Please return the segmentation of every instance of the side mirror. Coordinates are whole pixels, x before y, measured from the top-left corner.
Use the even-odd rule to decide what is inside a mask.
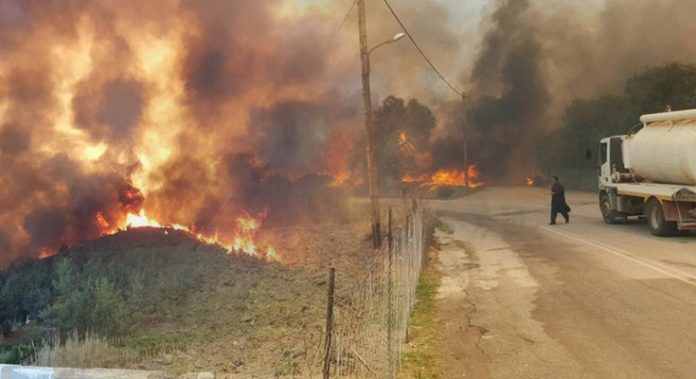
[[[586,150],[586,160],[592,160],[592,150],[588,150],[590,149]]]

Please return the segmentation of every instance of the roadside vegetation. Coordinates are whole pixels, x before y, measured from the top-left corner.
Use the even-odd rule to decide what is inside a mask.
[[[410,320],[408,346],[402,358],[402,369],[397,377],[405,379],[435,379],[442,378],[442,373],[439,368],[438,359],[438,353],[440,348],[437,324],[436,296],[441,280],[441,276],[437,269],[437,250],[433,246],[428,256],[428,261],[421,275],[416,291],[416,302]]]
[[[48,342],[63,346],[70,340],[85,341],[89,335],[113,340],[119,337],[121,345],[128,345],[144,352],[156,352],[160,346],[172,344],[162,342],[174,338],[165,331],[156,334],[143,333],[143,326],[176,321],[183,316],[174,310],[191,301],[192,297],[207,284],[202,267],[193,256],[173,250],[166,265],[162,263],[155,252],[136,249],[106,251],[91,255],[79,250],[50,259],[17,263],[2,273],[0,296],[0,302],[4,341],[0,348],[0,361],[8,363],[30,363],[35,360],[37,352]],[[32,326],[17,329],[20,324]],[[119,259],[111,259],[114,254],[118,254]]]

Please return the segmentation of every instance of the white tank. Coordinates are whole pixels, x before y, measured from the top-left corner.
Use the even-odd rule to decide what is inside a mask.
[[[672,112],[642,116],[641,121],[646,125],[638,132],[625,138],[623,145],[626,168],[630,169],[636,174],[650,182],[689,185],[696,185],[696,110]]]

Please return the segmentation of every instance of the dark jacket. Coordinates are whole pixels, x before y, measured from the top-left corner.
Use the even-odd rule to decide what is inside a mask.
[[[559,183],[554,183],[551,188],[552,195],[552,199],[551,204],[553,210],[562,213],[566,213],[571,211],[571,209],[566,202],[565,197],[565,190],[563,185]]]

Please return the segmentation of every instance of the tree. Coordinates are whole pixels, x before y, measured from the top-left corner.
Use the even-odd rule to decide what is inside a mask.
[[[418,166],[416,156],[418,152],[429,152],[431,145],[431,136],[436,124],[436,118],[428,107],[413,99],[407,102],[394,96],[386,97],[380,107],[375,110],[374,119],[376,145],[378,146],[377,153],[378,169],[381,184],[387,187],[391,184],[398,183],[407,171]],[[352,159],[353,167],[363,167],[365,142],[357,143]]]
[[[553,133],[548,141],[542,146],[544,153],[538,161],[545,167],[551,166],[573,168],[592,167],[596,162],[586,160],[586,150],[594,150],[600,139],[608,136],[628,133],[638,117],[624,98],[613,96],[605,96],[591,100],[575,100],[565,110],[562,127]]]
[[[11,331],[12,327],[12,320],[10,314],[9,305],[6,297],[0,293],[0,332],[3,336],[7,337]]]
[[[666,65],[648,69],[635,75],[627,81],[625,89],[625,96],[627,100],[636,110],[638,114],[663,112],[669,106],[672,110],[676,110],[696,108],[696,65],[688,65],[677,63],[671,63]]]
[[[89,296],[86,290],[80,287],[80,281],[73,265],[71,261],[66,258],[58,262],[56,266],[55,278],[53,283],[58,296],[56,301],[51,307],[50,315],[54,324],[59,330],[62,341],[65,341],[70,332],[77,331],[82,338],[86,335],[88,323],[87,311],[89,307],[88,302]]]
[[[127,307],[123,298],[115,289],[111,282],[105,278],[99,278],[90,284],[91,300],[91,305],[88,318],[87,329],[100,335],[108,337],[114,337],[121,336],[126,330],[129,323],[128,316]]]

